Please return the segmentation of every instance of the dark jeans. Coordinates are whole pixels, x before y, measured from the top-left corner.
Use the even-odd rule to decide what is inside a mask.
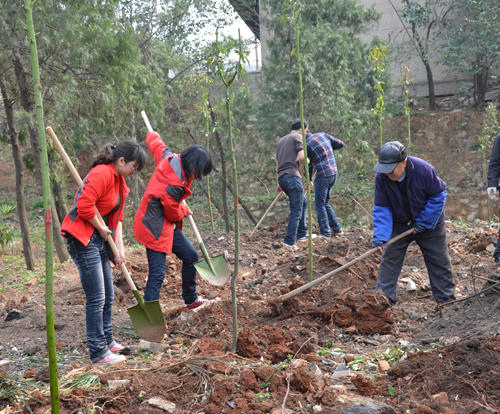
[[[499,239],[497,243],[497,245],[494,252],[493,256],[496,260],[496,258],[500,258],[500,236]]]
[[[327,236],[331,236],[330,228],[334,231],[341,231],[341,226],[333,209],[329,203],[331,192],[337,180],[337,175],[325,177],[317,177],[315,184],[315,204],[314,204],[317,216],[318,225],[320,229],[320,234]]]
[[[416,242],[422,252],[429,277],[433,296],[438,303],[443,303],[449,300],[455,300],[455,281],[448,251],[446,232],[446,227],[444,221],[438,224],[434,230],[427,230],[419,234],[412,234],[401,239],[385,248],[380,265],[377,283],[376,290],[382,290],[392,303],[396,303],[396,286],[403,264],[407,248],[412,241]],[[394,232],[390,238],[397,236]]]
[[[172,251],[182,262],[182,295],[186,304],[191,304],[197,299],[196,286],[196,270],[193,264],[199,260],[198,252],[184,234],[175,226]],[[152,301],[159,300],[159,295],[165,275],[166,269],[166,253],[146,248],[149,267],[149,274],[144,296],[144,301]]]
[[[67,243],[69,252],[79,271],[81,281],[86,297],[86,321],[87,343],[89,348],[91,361],[96,362],[112,353],[108,350],[116,344],[112,336],[112,305],[114,298],[114,291],[112,273],[104,241],[95,230],[86,247],[74,237],[69,237]]]
[[[290,215],[286,234],[284,242],[288,245],[294,245],[296,238],[306,237],[307,233],[306,221],[307,211],[307,200],[304,194],[301,178],[287,174],[283,174],[278,180],[279,186],[289,198]]]

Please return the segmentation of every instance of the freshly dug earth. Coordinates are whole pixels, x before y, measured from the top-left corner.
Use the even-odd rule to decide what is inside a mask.
[[[274,409],[304,413],[320,412],[327,413],[348,412],[353,404],[386,404],[401,413],[470,412],[500,409],[500,341],[495,337],[500,323],[499,293],[493,289],[468,300],[457,302],[438,310],[431,294],[423,258],[417,246],[409,246],[401,278],[412,279],[418,290],[407,291],[407,281],[398,284],[398,303],[391,308],[383,294],[374,291],[380,258],[374,255],[311,290],[294,297],[277,310],[271,300],[308,282],[307,243],[295,254],[282,246],[287,223],[279,223],[255,233],[252,242],[243,241],[237,282],[238,314],[238,345],[235,353],[231,352],[233,335],[230,285],[215,287],[199,279],[199,294],[217,301],[195,313],[184,308],[181,296],[181,263],[170,255],[160,301],[169,330],[164,342],[145,355],[127,329],[132,327],[126,309],[136,303],[122,275],[116,272],[113,317],[116,340],[132,345],[132,354],[121,366],[100,370],[88,364],[85,336],[85,298],[74,263],[68,263],[58,270],[55,282],[55,328],[61,356],[59,373],[62,381],[87,373],[97,375],[106,386],[90,390],[77,388],[61,394],[61,413],[90,412],[92,407],[111,413],[166,412],[152,406],[154,397],[175,403],[177,413],[271,413]],[[47,355],[45,331],[44,286],[28,280],[21,289],[6,286],[0,295],[0,359],[16,361],[0,368],[11,376],[17,373],[44,382],[48,376],[43,358]],[[489,251],[497,236],[481,227],[461,227],[447,222],[449,247],[457,284],[457,299],[461,299],[495,283],[495,267]],[[371,248],[371,232],[354,226],[337,238],[313,240],[313,278],[317,278],[354,259]],[[204,241],[211,256],[228,251],[229,262],[234,265],[234,235],[220,232],[212,234]],[[139,290],[144,288],[147,278],[147,261],[144,249],[128,253],[128,267]],[[386,372],[375,364],[389,347],[400,349],[403,359]],[[49,413],[48,397],[39,392],[37,396],[41,402],[29,402],[33,412]],[[8,403],[27,413],[27,408],[12,400],[0,400],[0,409]],[[131,380],[117,389],[111,389],[112,380]],[[491,277],[492,283],[471,276]],[[345,369],[348,362],[359,371]]]

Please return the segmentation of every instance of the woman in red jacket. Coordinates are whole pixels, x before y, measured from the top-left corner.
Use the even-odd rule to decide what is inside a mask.
[[[125,360],[124,356],[113,353],[124,349],[113,340],[111,319],[114,294],[113,281],[106,240],[108,233],[112,235],[120,256],[112,260],[119,264],[125,261],[122,233],[122,225],[126,197],[129,191],[124,179],[136,171],[140,171],[146,163],[146,153],[135,141],[125,141],[117,145],[106,144],[92,162],[90,171],[83,181],[85,186],[77,191],[72,208],[63,221],[61,228],[61,234],[67,238],[68,250],[79,271],[81,282],[86,295],[86,319],[87,339],[91,360],[95,365],[113,365]],[[107,225],[101,226],[96,214],[98,210]]]
[[[182,294],[187,308],[192,310],[201,306],[211,304],[210,300],[198,297],[196,291],[196,270],[193,264],[199,260],[198,252],[182,232],[182,219],[188,214],[193,214],[182,200],[192,194],[190,188],[193,180],[200,179],[210,173],[212,169],[212,163],[210,155],[207,149],[200,145],[191,146],[179,154],[174,154],[162,141],[159,135],[155,132],[149,132],[146,137],[146,142],[157,166],[148,185],[134,220],[134,235],[137,241],[146,247],[149,267],[149,273],[144,296],[144,301],[153,301],[158,300],[166,269],[166,253],[173,253],[183,262],[182,269]]]

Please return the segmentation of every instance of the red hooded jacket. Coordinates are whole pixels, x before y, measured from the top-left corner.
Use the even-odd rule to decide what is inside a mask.
[[[180,156],[170,151],[156,132],[149,132],[146,137],[146,142],[157,166],[150,180],[135,217],[133,225],[135,239],[147,248],[160,252],[171,253],[173,241],[174,224],[182,230],[182,219],[188,214],[189,210],[187,206],[181,203],[184,199],[192,194],[190,190],[192,180],[186,177],[182,167]]]
[[[70,234],[87,246],[94,230],[94,226],[87,221],[95,216],[97,211],[104,217],[108,215],[108,226],[111,231],[114,239],[118,222],[123,221],[125,201],[129,191],[124,178],[116,173],[113,162],[110,164],[101,164],[93,167],[83,181],[84,185],[83,189],[79,189],[75,196],[73,206],[63,221],[61,228],[61,234],[65,237]]]

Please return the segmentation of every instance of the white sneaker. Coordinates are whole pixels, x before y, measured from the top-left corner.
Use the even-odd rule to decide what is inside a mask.
[[[285,243],[283,243],[283,246],[289,249],[289,250],[296,251],[298,250],[298,248],[296,244],[292,245],[289,245]]]

